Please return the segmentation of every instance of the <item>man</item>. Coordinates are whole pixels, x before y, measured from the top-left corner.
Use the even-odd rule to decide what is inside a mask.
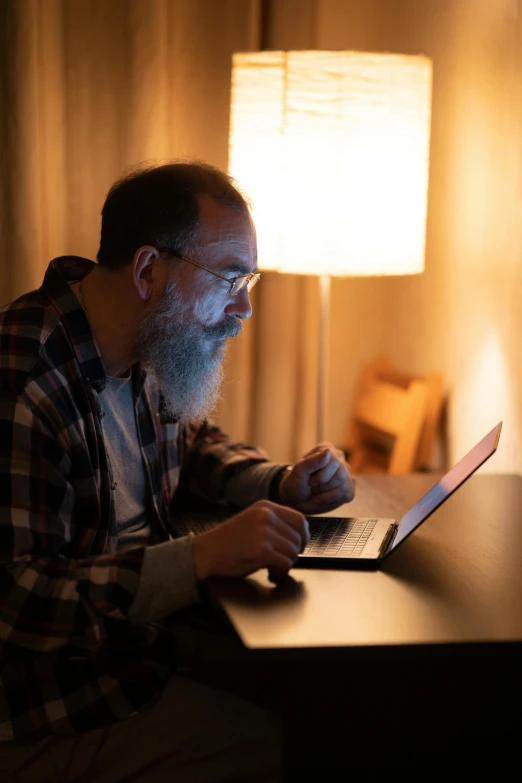
[[[0,314],[0,549],[2,569],[0,592],[1,681],[0,704],[1,772],[23,781],[48,780],[186,780],[273,780],[279,773],[277,726],[274,716],[241,699],[176,675],[171,629],[181,611],[199,601],[199,584],[209,576],[241,577],[265,567],[274,583],[286,576],[309,537],[305,514],[330,510],[354,497],[351,478],[341,453],[328,444],[318,446],[292,466],[271,463],[258,449],[232,442],[207,420],[218,397],[226,340],[238,334],[251,312],[249,292],[258,279],[255,231],[246,202],[228,175],[202,163],[176,163],[135,172],[112,187],[104,204],[98,264],[76,257],[57,258],[49,265],[42,287],[4,308]],[[178,491],[243,510],[220,525],[199,535],[178,536],[168,510],[174,494]]]

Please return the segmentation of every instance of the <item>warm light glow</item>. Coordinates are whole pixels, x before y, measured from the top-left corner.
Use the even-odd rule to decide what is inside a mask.
[[[462,363],[462,367],[467,369],[462,375],[458,387],[453,394],[452,407],[461,411],[457,417],[452,413],[451,430],[454,434],[451,443],[451,461],[454,461],[467,450],[468,444],[492,427],[501,419],[504,424],[504,434],[518,431],[520,426],[519,399],[513,399],[510,384],[510,375],[505,348],[497,331],[492,328],[482,340],[476,337],[476,344],[472,353]],[[498,453],[480,470],[494,473],[511,472],[516,458],[520,458],[520,449],[518,445],[509,453],[512,447],[501,438]]]
[[[426,57],[350,52],[268,52],[235,54],[233,60],[229,170],[252,200],[258,236],[260,268],[303,274],[358,275],[397,275],[423,272],[427,202],[431,91],[431,63]]]

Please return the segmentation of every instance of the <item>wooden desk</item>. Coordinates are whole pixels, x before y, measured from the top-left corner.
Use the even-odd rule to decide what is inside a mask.
[[[522,666],[522,477],[486,474],[474,476],[439,509],[375,572],[294,569],[289,583],[274,587],[262,571],[242,581],[215,580],[210,583],[211,597],[224,612],[246,647],[251,665],[275,666],[299,739],[311,737],[311,744],[296,742],[303,753],[326,748],[325,759],[347,759],[349,772],[338,778],[335,766],[321,778],[377,782],[507,780],[513,765],[518,766],[518,744],[522,723]],[[350,515],[399,517],[435,483],[432,475],[362,476],[357,479],[357,499],[343,509]]]
[[[517,475],[475,475],[450,498],[386,561],[379,572],[294,569],[289,583],[276,586],[269,582],[266,571],[260,571],[243,581],[214,580],[211,585],[211,595],[221,606],[244,644],[251,649],[276,651],[343,650],[343,654],[359,649],[392,648],[503,644],[520,648],[522,641],[522,478]],[[399,518],[434,482],[434,476],[420,474],[400,477],[360,475],[357,480],[356,500],[341,510],[351,516],[388,516]]]

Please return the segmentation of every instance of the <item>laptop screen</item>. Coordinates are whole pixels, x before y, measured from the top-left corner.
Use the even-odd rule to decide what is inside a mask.
[[[402,518],[399,523],[398,531],[390,551],[396,548],[406,538],[465,481],[495,452],[498,444],[502,423],[500,422],[415,504]]]

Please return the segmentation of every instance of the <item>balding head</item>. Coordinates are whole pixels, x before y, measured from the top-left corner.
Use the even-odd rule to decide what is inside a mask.
[[[118,269],[130,264],[137,248],[148,245],[169,247],[185,255],[198,244],[199,206],[201,197],[208,197],[238,212],[249,215],[249,204],[232,178],[221,170],[205,163],[194,161],[167,164],[135,170],[112,186],[103,205],[100,247],[97,256],[100,265],[112,269]]]

